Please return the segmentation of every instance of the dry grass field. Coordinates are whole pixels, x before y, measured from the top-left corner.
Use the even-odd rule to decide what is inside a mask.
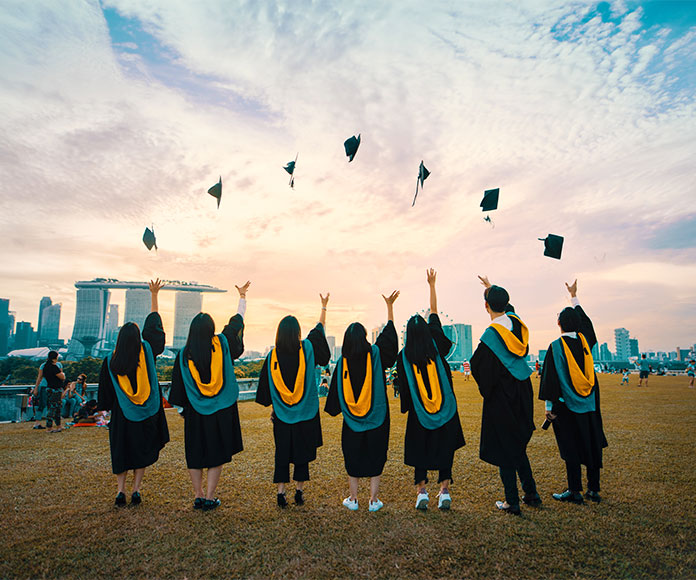
[[[114,510],[115,480],[110,471],[107,429],[99,428],[74,429],[53,436],[26,425],[0,425],[0,577],[141,577],[474,578],[684,578],[696,577],[696,460],[693,453],[696,428],[696,394],[681,377],[651,377],[649,388],[619,387],[620,376],[600,376],[606,433],[609,441],[602,478],[602,503],[581,506],[558,504],[549,495],[565,489],[565,472],[551,431],[536,430],[529,447],[530,459],[544,503],[542,510],[524,509],[520,519],[497,512],[493,503],[503,495],[496,468],[477,459],[481,403],[475,383],[457,378],[456,389],[467,446],[457,453],[454,466],[453,509],[448,513],[415,511],[411,469],[402,464],[405,421],[393,399],[391,445],[380,494],[386,507],[379,513],[367,513],[367,484],[361,484],[360,511],[351,513],[340,505],[348,490],[340,448],[341,419],[321,415],[325,444],[310,469],[312,480],[306,485],[306,506],[277,510],[272,480],[273,448],[269,410],[250,402],[239,404],[245,448],[225,469],[217,492],[223,505],[214,512],[193,512],[191,488],[184,462],[182,421],[173,410],[167,412],[172,439],[155,466],[146,470],[141,507]],[[542,422],[542,403],[537,401],[536,423]],[[431,483],[431,504],[437,490]]]

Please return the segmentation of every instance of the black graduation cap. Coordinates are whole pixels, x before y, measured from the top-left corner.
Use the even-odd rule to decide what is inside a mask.
[[[424,166],[424,164],[422,160],[419,167],[419,171],[417,181],[416,190],[413,202],[412,207],[415,205],[419,184],[422,190],[425,179],[427,179],[431,172]]]
[[[156,251],[158,248],[156,242],[156,238],[154,232],[154,225],[151,229],[146,227],[142,238],[143,242],[149,251],[154,247]]]
[[[564,239],[562,236],[555,235],[550,233],[546,238],[539,238],[539,240],[544,241],[544,256],[555,258],[560,260],[561,256]]]
[[[494,189],[486,190],[484,192],[484,196],[480,204],[482,211],[492,211],[497,209],[499,196],[499,188]]]
[[[222,195],[222,181],[220,176],[218,183],[209,188],[208,193],[209,194],[217,199],[217,207],[219,208]]]
[[[289,184],[291,188],[294,188],[294,173],[297,159],[299,155],[299,152],[296,156],[295,160],[293,161],[288,162],[286,166],[284,166],[285,171],[287,171],[290,175],[290,179]]]
[[[359,133],[357,137],[353,136],[348,139],[344,143],[345,153],[349,158],[349,162],[352,162],[357,152],[360,145],[361,140],[361,136]]]

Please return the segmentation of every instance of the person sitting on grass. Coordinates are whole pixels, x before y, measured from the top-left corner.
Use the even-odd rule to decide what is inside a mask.
[[[96,424],[100,414],[97,410],[97,400],[91,399],[78,409],[73,418],[76,424]]]
[[[62,401],[61,416],[64,418],[71,418],[76,412],[79,407],[83,404],[84,400],[82,396],[78,392],[77,388],[78,382],[68,382],[62,396]]]

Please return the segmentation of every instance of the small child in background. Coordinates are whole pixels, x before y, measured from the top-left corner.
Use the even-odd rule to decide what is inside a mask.
[[[624,384],[629,384],[629,376],[630,374],[628,369],[623,369],[623,377],[621,382],[622,386]]]

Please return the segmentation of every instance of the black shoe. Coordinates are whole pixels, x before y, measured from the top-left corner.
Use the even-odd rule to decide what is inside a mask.
[[[216,498],[209,500],[210,499],[205,499],[202,507],[203,511],[208,511],[213,510],[220,506],[222,502],[217,498]]]
[[[298,489],[295,493],[294,498],[294,503],[299,506],[304,505],[305,501],[303,495],[303,491]]]
[[[285,493],[278,493],[277,496],[277,503],[280,508],[286,508],[288,504]]]
[[[527,494],[523,496],[522,501],[527,505],[531,507],[541,507],[542,501],[538,493],[532,494]]]
[[[122,507],[126,506],[126,497],[124,493],[123,492],[119,492],[116,497],[114,503],[115,507]]]
[[[585,494],[585,498],[592,501],[596,503],[600,503],[601,501],[601,497],[598,492],[589,490]]]
[[[199,497],[195,498],[193,506],[194,509],[199,509],[197,510],[203,509],[205,498]]]
[[[569,502],[577,504],[583,504],[584,502],[581,492],[575,492],[568,490],[564,492],[559,494],[552,494],[553,499],[564,502]]]
[[[137,491],[132,493],[131,500],[131,505],[137,505],[141,504],[142,500],[141,494]]]
[[[36,424],[32,429],[45,429],[45,427],[44,426],[40,424]]]
[[[521,514],[519,505],[511,505],[505,506],[505,502],[501,501],[496,501],[496,506],[499,510],[512,515],[520,516]]]

